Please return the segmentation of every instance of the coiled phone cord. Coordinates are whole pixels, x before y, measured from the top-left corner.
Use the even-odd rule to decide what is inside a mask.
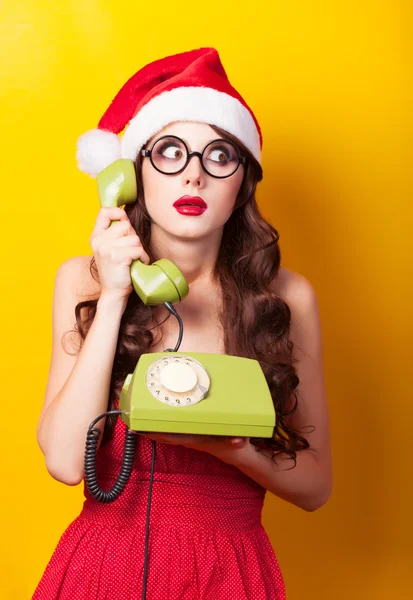
[[[100,488],[97,480],[96,461],[97,448],[101,432],[101,430],[94,425],[102,418],[109,415],[118,415],[122,414],[122,410],[106,411],[99,416],[90,424],[86,439],[86,447],[84,465],[85,480],[90,494],[97,500],[103,503],[111,503],[119,497],[130,477],[132,471],[137,440],[137,432],[128,429],[125,436],[124,449],[121,470],[115,482],[110,490],[106,491]]]
[[[84,467],[86,485],[92,497],[103,503],[110,503],[116,500],[121,494],[130,477],[132,471],[134,460],[134,456],[139,433],[128,429],[125,436],[124,449],[121,470],[115,482],[110,490],[106,491],[99,487],[96,469],[96,458],[98,443],[102,431],[94,425],[101,419],[109,415],[118,415],[122,414],[122,410],[115,410],[105,412],[96,418],[90,425],[87,434]],[[146,525],[144,559],[144,569],[142,595],[142,600],[146,599],[148,554],[150,512],[154,473],[154,469],[156,450],[156,442],[152,440],[152,453],[146,520]],[[181,317],[170,302],[164,302],[164,307],[177,318],[179,326],[179,334],[177,343],[174,349],[167,349],[166,352],[178,352],[183,336],[183,323]]]

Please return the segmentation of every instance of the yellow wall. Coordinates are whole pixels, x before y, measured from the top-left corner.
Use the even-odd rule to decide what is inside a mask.
[[[411,588],[411,478],[407,457],[412,419],[411,374],[412,289],[408,272],[412,217],[407,174],[407,146],[411,129],[408,30],[412,27],[408,1],[310,0],[291,2],[122,2],[111,0],[6,0],[2,5],[0,46],[2,137],[2,268],[2,357],[3,407],[1,438],[3,456],[1,528],[4,544],[1,551],[0,598],[29,598],[63,530],[80,510],[83,490],[60,485],[47,474],[34,434],[46,382],[51,340],[51,306],[54,275],[59,264],[69,256],[89,253],[89,237],[98,208],[95,182],[76,170],[74,155],[76,136],[95,125],[115,93],[131,74],[146,63],[166,55],[210,44],[218,49],[232,81],[254,109],[264,133],[264,179],[258,195],[266,217],[280,230],[284,265],[305,275],[318,292],[323,330],[326,381],[331,411],[334,464],[334,492],[329,504],[311,515],[272,497],[266,501],[264,520],[285,575],[289,600],[403,599]]]

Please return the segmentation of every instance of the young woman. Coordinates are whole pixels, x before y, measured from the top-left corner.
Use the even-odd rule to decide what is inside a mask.
[[[204,48],[160,59],[137,72],[119,92],[95,130],[81,137],[78,154],[80,168],[94,176],[119,156],[135,160],[139,200],[123,208],[101,208],[91,236],[92,257],[76,257],[63,262],[56,276],[53,313],[53,351],[45,400],[38,427],[38,440],[51,476],[71,486],[83,481],[85,440],[89,424],[108,408],[116,408],[124,380],[142,354],[175,347],[179,326],[163,306],[146,307],[132,289],[129,264],[136,258],[147,264],[161,257],[171,259],[185,276],[191,291],[176,307],[185,325],[180,352],[202,352],[254,358],[260,362],[273,398],[278,423],[272,440],[176,434],[139,434],[131,478],[120,498],[111,504],[100,503],[85,489],[84,509],[63,535],[32,598],[36,600],[132,600],[143,596],[146,509],[152,440],[156,442],[156,461],[150,519],[149,556],[146,597],[153,600],[235,599],[240,600],[284,600],[285,588],[278,563],[261,522],[261,510],[266,490],[310,512],[324,505],[332,491],[328,412],[323,378],[320,324],[316,294],[305,277],[281,266],[277,232],[261,217],[255,199],[256,184],[261,180],[261,132],[254,114],[229,81],[215,49]],[[104,431],[96,459],[101,487],[110,489],[120,469],[126,427],[122,420],[109,417],[97,424]]]

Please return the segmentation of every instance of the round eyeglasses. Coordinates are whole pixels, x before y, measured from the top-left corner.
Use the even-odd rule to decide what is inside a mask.
[[[162,137],[155,141],[150,149],[143,149],[141,153],[143,157],[149,157],[152,165],[155,169],[161,173],[169,175],[178,174],[184,170],[193,156],[198,156],[204,171],[213,177],[218,178],[227,178],[234,174],[237,170],[240,164],[246,164],[246,157],[241,156],[238,149],[233,143],[223,139],[216,139],[208,143],[202,152],[189,152],[188,148],[183,140],[176,136],[168,135]]]

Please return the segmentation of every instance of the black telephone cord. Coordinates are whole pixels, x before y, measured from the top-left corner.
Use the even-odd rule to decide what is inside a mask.
[[[179,327],[179,331],[178,340],[176,345],[174,349],[167,349],[164,351],[173,352],[177,352],[181,344],[183,336],[183,323],[181,318],[179,314],[170,302],[164,302],[163,304],[168,311],[175,316],[178,321]]]
[[[103,503],[110,503],[116,500],[123,491],[125,486],[129,479],[133,466],[135,450],[138,436],[137,432],[131,430],[127,430],[125,437],[123,457],[121,470],[115,482],[110,490],[106,491],[99,487],[96,469],[96,457],[98,444],[101,430],[94,425],[102,418],[109,415],[119,415],[123,413],[120,409],[103,413],[90,424],[87,434],[84,467],[86,485],[92,497]]]
[[[151,449],[151,456],[152,454],[151,463],[151,468],[149,486],[148,493],[145,535],[144,563],[143,585],[142,590],[142,595],[141,599],[144,600],[146,599],[147,582],[148,552],[148,548],[150,528],[150,513],[152,494],[154,474],[154,470],[156,450],[156,442],[153,440],[150,441],[152,442]]]

